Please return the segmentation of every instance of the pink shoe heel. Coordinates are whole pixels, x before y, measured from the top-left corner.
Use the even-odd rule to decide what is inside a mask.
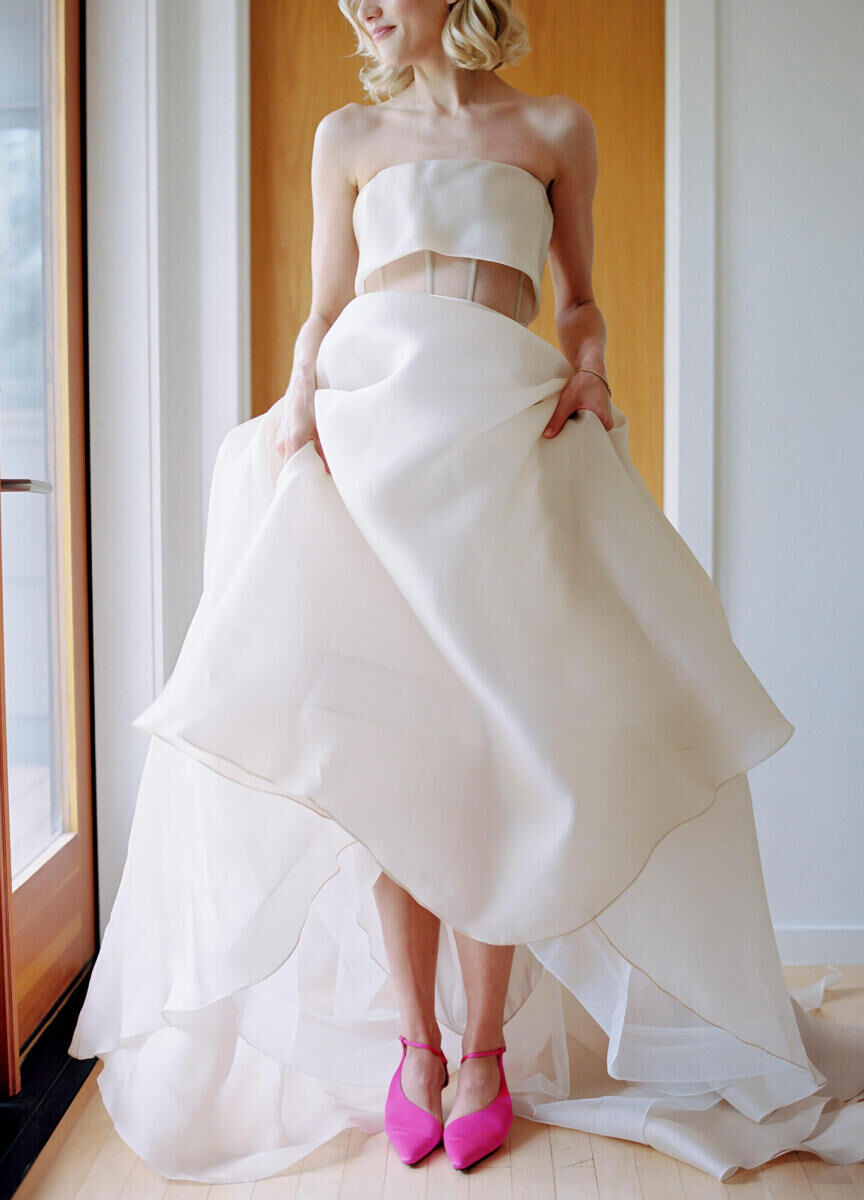
[[[400,1035],[403,1047],[402,1058],[391,1081],[385,1106],[385,1130],[390,1141],[403,1163],[414,1166],[440,1144],[443,1132],[442,1122],[406,1097],[402,1088],[401,1076],[408,1045],[428,1050],[439,1057],[444,1065],[444,1088],[449,1083],[449,1075],[446,1056],[441,1051],[423,1043],[410,1041]]]
[[[448,1123],[444,1128],[443,1137],[445,1150],[453,1167],[463,1171],[491,1154],[503,1144],[512,1124],[513,1114],[512,1103],[501,1058],[507,1047],[503,1045],[497,1049],[477,1052],[463,1055],[459,1065],[469,1058],[497,1055],[500,1078],[500,1086],[496,1097],[482,1109],[464,1115]]]

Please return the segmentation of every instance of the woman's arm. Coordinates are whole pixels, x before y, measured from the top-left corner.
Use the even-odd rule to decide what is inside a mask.
[[[581,372],[582,367],[607,378],[605,363],[606,328],[603,316],[594,298],[591,280],[593,260],[593,224],[592,209],[598,174],[596,134],[591,116],[582,105],[565,97],[558,114],[558,126],[554,136],[559,169],[549,191],[554,217],[549,257],[556,304],[556,328],[562,352],[574,368],[574,377],[563,391],[548,427],[555,436],[570,415],[580,407],[591,408],[609,430],[612,426],[608,389],[597,376]]]
[[[316,365],[319,348],[325,334],[354,293],[354,277],[357,269],[358,251],[352,222],[355,193],[350,166],[350,154],[357,135],[357,105],[351,104],[324,116],[316,128],[313,144],[311,167],[313,222],[311,246],[312,298],[309,314],[297,334],[289,383],[282,400],[283,412],[276,446],[286,459],[305,442],[312,440],[326,466],[314,419],[314,396],[317,385]]]

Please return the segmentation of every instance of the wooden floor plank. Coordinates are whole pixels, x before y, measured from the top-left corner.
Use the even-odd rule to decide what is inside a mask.
[[[115,1130],[112,1128],[102,1145],[81,1185],[74,1194],[75,1200],[118,1200],[137,1160],[137,1156]]]
[[[549,1126],[516,1117],[513,1122],[508,1141],[497,1154],[488,1160],[490,1164],[510,1162],[512,1200],[534,1200],[538,1197],[555,1197],[555,1185]]]
[[[555,1168],[554,1173],[555,1194],[556,1200],[601,1200],[593,1160],[586,1163],[578,1163]]]
[[[846,1166],[828,1163],[808,1152],[800,1152],[799,1158],[816,1200],[860,1200]]]
[[[470,1173],[464,1173],[453,1168],[442,1146],[430,1155],[427,1167],[426,1200],[469,1200],[471,1181]]]
[[[120,1195],[120,1200],[164,1200],[169,1181],[163,1176],[150,1167],[139,1158],[135,1162],[132,1170]]]
[[[68,1200],[75,1195],[91,1168],[104,1143],[114,1128],[97,1089],[70,1134],[69,1140],[57,1154],[48,1170],[36,1189],[35,1196],[40,1200]]]
[[[589,1164],[593,1167],[593,1157],[590,1139],[590,1135],[582,1131],[554,1126],[549,1126],[550,1144],[554,1170],[576,1165],[581,1166]]]
[[[310,1152],[305,1158],[296,1193],[296,1200],[338,1200],[342,1186],[345,1163],[350,1140],[350,1129],[345,1129],[328,1141]]]
[[[725,1200],[726,1191],[723,1184],[703,1171],[687,1163],[679,1162],[679,1174],[685,1194],[686,1200]]]
[[[634,1143],[621,1139],[592,1134],[590,1138],[598,1185],[600,1200],[644,1200],[635,1161],[634,1150]]]
[[[814,1200],[814,1195],[799,1159],[797,1152],[791,1151],[773,1160],[765,1166],[764,1177],[767,1189],[773,1200]]]
[[[510,1165],[498,1166],[490,1165],[495,1160],[491,1159],[478,1164],[467,1173],[469,1180],[469,1200],[530,1200],[536,1200],[539,1192],[535,1189],[532,1193],[514,1192],[514,1175],[520,1174],[512,1171]]]
[[[553,1176],[556,1200],[600,1200],[589,1134],[582,1131],[553,1126],[549,1126],[549,1131],[553,1168]]]
[[[426,1200],[428,1157],[415,1166],[409,1166],[402,1163],[392,1146],[388,1144],[382,1200]]]
[[[646,1145],[634,1144],[633,1155],[644,1200],[686,1200],[684,1189],[678,1169],[678,1161]]]
[[[515,1117],[510,1132],[508,1141],[496,1155],[488,1160],[492,1164],[499,1165],[498,1160],[508,1159],[512,1171],[531,1172],[539,1194],[543,1194],[540,1189],[545,1188],[550,1196],[554,1196],[554,1180],[551,1144],[548,1125]]]
[[[739,1169],[731,1179],[723,1186],[727,1200],[772,1200],[763,1175],[765,1170],[761,1167],[752,1169]]]
[[[387,1156],[388,1139],[384,1132],[368,1135],[355,1128],[350,1131],[342,1178],[340,1200],[365,1200],[369,1197],[379,1198],[383,1193]]]
[[[256,1181],[252,1195],[254,1200],[296,1200],[296,1198],[303,1167],[301,1161],[277,1175],[267,1179]]]
[[[864,1162],[847,1165],[847,1171],[851,1181],[856,1191],[856,1196],[860,1197],[860,1200],[864,1200]]]

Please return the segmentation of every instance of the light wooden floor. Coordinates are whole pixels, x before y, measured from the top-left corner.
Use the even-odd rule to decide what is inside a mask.
[[[96,1070],[78,1099],[78,1111],[69,1110],[67,1128],[60,1127],[16,1194],[15,1200],[226,1200],[446,1200],[459,1197],[469,1200],[716,1200],[864,1200],[864,1163],[835,1167],[810,1154],[790,1152],[755,1170],[741,1170],[725,1185],[642,1144],[515,1120],[507,1145],[466,1175],[452,1169],[441,1147],[417,1168],[405,1167],[391,1151],[384,1133],[366,1137],[353,1130],[344,1132],[277,1177],[253,1183],[214,1186],[167,1180],[142,1163],[116,1133],[95,1087]],[[842,981],[828,992],[821,1013],[825,1019],[864,1025],[864,966],[845,967]],[[785,973],[789,987],[801,986],[820,976],[823,967],[787,967]],[[445,1093],[445,1115],[455,1093],[453,1082]]]

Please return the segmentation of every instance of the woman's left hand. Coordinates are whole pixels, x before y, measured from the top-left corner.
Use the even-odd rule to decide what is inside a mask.
[[[587,409],[594,412],[602,422],[608,433],[613,427],[610,396],[604,383],[597,376],[586,371],[581,371],[573,374],[560,393],[556,407],[544,431],[544,436],[549,437],[557,436],[566,421],[580,409]]]

